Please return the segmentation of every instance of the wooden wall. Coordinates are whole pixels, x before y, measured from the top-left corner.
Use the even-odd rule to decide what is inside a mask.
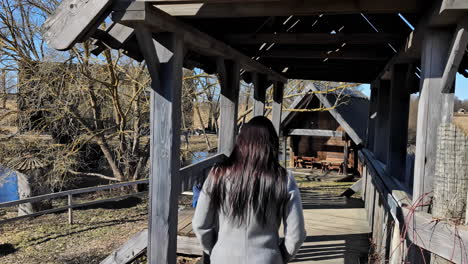
[[[344,157],[344,149],[345,141],[340,137],[326,137],[304,136],[291,136],[292,144],[292,149],[295,156],[314,157],[324,161],[327,157],[332,158],[340,159]],[[344,132],[344,130],[329,112],[299,112],[288,126],[295,129],[312,129],[331,130],[340,132]],[[351,166],[353,164],[354,154],[350,151],[348,164]],[[319,101],[315,98],[311,101],[312,109],[316,103],[315,100]]]

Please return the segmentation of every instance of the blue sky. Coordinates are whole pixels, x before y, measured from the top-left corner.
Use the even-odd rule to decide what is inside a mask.
[[[455,96],[462,100],[467,100],[468,98],[468,79],[463,76],[457,73],[456,82]],[[370,85],[368,84],[363,84],[362,86],[361,84],[362,92],[368,96],[370,95]]]

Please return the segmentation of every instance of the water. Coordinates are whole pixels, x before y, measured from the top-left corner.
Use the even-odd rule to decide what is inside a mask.
[[[6,169],[0,167],[0,203],[12,201],[19,200],[18,187],[18,181],[16,173],[13,171]]]
[[[197,163],[214,155],[216,153],[214,152],[210,152],[203,151],[199,152],[193,152],[193,154],[191,160],[191,164]]]

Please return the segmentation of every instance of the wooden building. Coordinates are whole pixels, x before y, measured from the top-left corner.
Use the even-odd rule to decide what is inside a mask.
[[[454,81],[456,72],[467,75],[468,69],[468,0],[331,0],[327,1],[251,0],[196,0],[190,1],[168,0],[65,0],[44,25],[44,34],[50,47],[59,50],[68,50],[78,43],[92,38],[99,47],[95,51],[95,55],[107,48],[123,50],[125,54],[139,61],[145,60],[151,77],[151,157],[148,234],[139,245],[148,245],[148,262],[152,264],[176,264],[178,203],[178,195],[205,174],[207,168],[230,153],[235,142],[240,78],[254,85],[254,115],[264,115],[266,91],[272,85],[274,98],[272,120],[279,133],[281,122],[283,88],[288,79],[323,80],[372,84],[366,139],[359,142],[359,158],[363,163],[363,193],[376,252],[383,256],[375,262],[384,263],[424,263],[441,258],[465,264],[468,247],[468,231],[449,221],[433,221],[431,209],[437,158],[438,127],[453,120]],[[184,169],[179,169],[182,68],[199,67],[210,73],[219,73],[221,86],[219,142],[218,147],[219,154]],[[410,93],[420,93],[413,185],[412,190],[404,179],[409,101]],[[114,24],[103,32],[98,25],[110,17]],[[356,140],[351,132],[349,138]]]
[[[365,141],[367,126],[367,117],[369,109],[369,99],[358,91],[340,89],[336,92],[330,92],[326,94],[319,94],[327,90],[318,88],[309,82],[310,88],[306,91],[304,96],[296,99],[289,108],[297,111],[291,111],[284,114],[281,126],[282,134],[285,138],[289,137],[290,157],[290,166],[297,167],[308,167],[317,166],[327,170],[331,164],[341,172],[347,172],[351,167],[355,172],[359,171],[357,152],[360,145]],[[333,105],[330,109],[324,108],[323,105]]]

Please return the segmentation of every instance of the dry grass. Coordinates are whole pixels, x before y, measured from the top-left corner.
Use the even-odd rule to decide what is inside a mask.
[[[468,136],[468,114],[455,114],[454,119],[454,123],[460,128],[465,131]]]
[[[120,246],[132,236],[147,226],[147,200],[128,199],[123,201],[93,207],[81,210],[74,210],[74,224],[70,226],[67,222],[68,217],[67,213],[52,214],[19,221],[0,226],[0,248],[10,248],[13,252],[0,252],[0,263],[18,264],[23,263],[28,264],[43,263],[60,264],[64,263],[71,264],[88,264],[99,263],[113,251]],[[198,258],[180,256],[177,263],[195,263]],[[134,263],[146,263],[144,256]],[[14,217],[14,212],[7,212],[8,217]],[[79,202],[85,202],[91,196]],[[54,205],[58,206],[62,202],[58,202]],[[180,200],[182,204],[187,201]]]
[[[181,148],[182,152],[197,152],[208,151],[208,147],[206,143],[205,136],[203,135],[193,135],[189,137],[189,142],[188,149],[184,137],[181,137]],[[210,145],[212,148],[217,147],[217,135],[215,134],[207,134],[208,140],[209,138]]]
[[[23,263],[27,264],[40,263],[98,263],[115,249],[128,239],[131,235],[139,231],[146,225],[147,217],[147,207],[145,202],[127,205],[121,204],[115,209],[98,208],[74,211],[75,224],[70,226],[67,222],[67,213],[45,215],[36,218],[23,220],[0,226],[0,245],[11,244],[14,252],[0,258],[0,263]]]

